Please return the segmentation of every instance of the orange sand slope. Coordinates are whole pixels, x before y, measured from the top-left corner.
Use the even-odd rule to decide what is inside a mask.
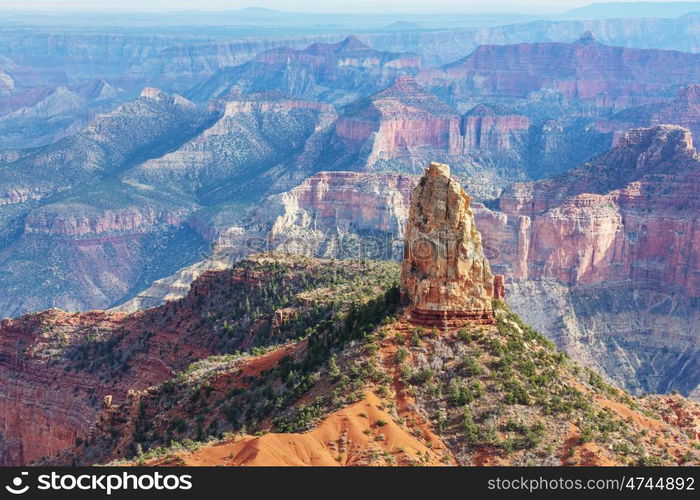
[[[315,428],[307,433],[285,434],[269,433],[260,437],[244,436],[223,443],[204,446],[195,452],[178,454],[179,464],[194,466],[223,465],[236,466],[307,466],[372,465],[392,464],[401,465],[417,464],[428,465],[441,465],[441,457],[397,424],[388,412],[383,411],[381,402],[375,394],[370,392],[363,400],[329,415]]]

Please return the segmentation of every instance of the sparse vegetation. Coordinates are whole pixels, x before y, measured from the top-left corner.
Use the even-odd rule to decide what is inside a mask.
[[[426,430],[441,436],[465,462],[482,452],[514,464],[549,463],[553,453],[562,453],[561,460],[578,460],[577,447],[594,443],[620,463],[672,463],[675,459],[649,436],[635,431],[622,417],[596,403],[596,398],[608,398],[633,409],[641,409],[639,401],[609,385],[593,372],[579,368],[542,336],[525,325],[499,302],[494,325],[441,331],[396,324],[399,295],[394,275],[378,265],[379,274],[371,288],[351,284],[366,278],[368,264],[355,263],[338,272],[328,269],[311,271],[290,263],[282,265],[264,264],[263,269],[278,277],[275,287],[269,284],[237,301],[233,296],[215,306],[200,302],[196,321],[203,321],[217,334],[197,340],[203,343],[233,346],[243,324],[254,340],[248,352],[228,351],[192,363],[154,392],[139,396],[131,448],[134,459],[141,464],[155,456],[168,456],[174,450],[237,433],[260,435],[266,432],[299,432],[309,430],[329,413],[363,398],[368,387],[384,401],[381,406],[398,425],[405,426],[417,439],[426,440]],[[87,338],[87,346],[71,351],[76,344],[67,338],[65,348],[70,352],[90,352],[109,359],[109,349],[117,366],[134,355],[123,351],[120,333],[93,331]],[[277,352],[286,340],[287,354],[252,374],[247,372],[253,358]],[[108,443],[117,442],[127,419],[104,421]],[[266,327],[280,304],[296,311],[275,327],[275,335]],[[377,443],[385,437],[377,430],[390,424],[385,418],[369,422],[363,432]],[[375,460],[386,464],[395,463],[395,454],[377,453]],[[395,399],[397,390],[411,401],[400,409]],[[304,286],[284,284],[297,271]],[[417,414],[426,416],[428,428],[416,425]],[[272,297],[284,290],[293,290],[282,302]],[[221,316],[217,311],[233,310],[239,313]],[[691,452],[678,460],[697,460]],[[173,306],[171,321],[176,321],[178,306]],[[417,456],[414,463],[426,463],[426,456]],[[642,410],[657,415],[647,403]],[[79,446],[96,446],[93,442],[80,442]],[[336,456],[344,461],[344,450]]]

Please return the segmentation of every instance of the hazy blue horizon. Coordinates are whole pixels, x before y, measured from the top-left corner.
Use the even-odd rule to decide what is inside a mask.
[[[322,1],[318,0],[300,0],[291,2],[283,0],[261,0],[252,2],[248,0],[150,0],[146,6],[142,0],[121,0],[119,7],[104,3],[97,3],[92,0],[5,0],[0,6],[0,12],[46,12],[117,13],[142,13],[192,11],[206,12],[229,11],[250,8],[258,8],[291,12],[328,14],[339,13],[435,13],[472,13],[476,14],[499,13],[517,13],[528,14],[561,13],[571,9],[608,2],[592,2],[588,0],[527,0],[519,2],[511,0],[464,0],[457,3],[441,0],[426,5],[425,1],[409,0],[383,0],[376,2],[362,0],[350,2],[339,0]],[[698,0],[662,0],[648,3],[696,3]],[[637,0],[617,0],[613,3],[633,3]]]

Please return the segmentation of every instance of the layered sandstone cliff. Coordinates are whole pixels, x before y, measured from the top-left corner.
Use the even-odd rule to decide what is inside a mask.
[[[620,136],[617,148],[560,178],[512,186],[500,198],[500,210],[492,210],[477,202],[470,205],[483,236],[482,245],[494,272],[505,274],[509,281],[509,303],[519,314],[546,333],[575,358],[599,369],[625,387],[637,391],[667,391],[674,387],[697,398],[698,363],[697,292],[697,211],[692,193],[698,192],[698,161],[689,132],[681,127],[663,126],[650,129],[634,130]],[[323,174],[324,183],[317,184],[323,196],[324,230],[318,233],[314,248],[325,248],[332,256],[334,247],[324,246],[325,236],[337,226],[361,239],[379,228],[376,215],[357,211],[345,219],[344,191],[361,189],[365,174],[330,173]],[[307,202],[315,196],[298,196],[290,191],[287,206],[295,208],[279,218],[274,233],[279,242],[318,218],[320,205]],[[385,204],[393,216],[386,239],[396,242],[409,204],[409,189],[400,189],[393,197],[364,202],[369,207]],[[382,184],[391,185],[391,174],[383,174]],[[303,213],[302,219],[292,215]]]
[[[696,209],[693,204],[697,162],[688,133],[677,127],[662,127],[629,133],[624,144],[577,170],[557,179],[517,185],[505,192],[501,199],[502,211],[489,209],[480,203],[469,203],[478,227],[482,232],[482,248],[494,272],[504,274],[509,282],[508,302],[510,306],[575,358],[600,370],[621,385],[637,392],[679,390],[697,399],[699,316],[695,298],[694,270]],[[400,258],[400,248],[409,212],[411,191],[419,177],[351,172],[321,172],[291,191],[274,197],[239,231],[275,248],[326,256],[364,258]],[[181,276],[174,276],[171,285],[160,283],[148,292],[147,304],[156,304],[164,297],[181,296],[186,288]]]
[[[473,152],[506,153],[514,146],[513,139],[527,131],[531,124],[529,118],[497,106],[477,105],[463,116],[422,87],[414,78],[406,76],[400,78],[391,86],[367,99],[359,101],[348,107],[335,125],[335,134],[339,140],[362,145],[369,141],[370,153],[366,161],[368,168],[380,160],[389,160],[399,157],[418,157],[421,153],[446,156],[468,155]]]
[[[513,112],[503,111],[491,106],[481,104],[471,110],[463,117],[462,128],[463,143],[462,148],[462,153],[474,150],[497,151],[507,151],[514,147],[512,138],[528,130],[532,121],[527,117]]]
[[[700,291],[696,270],[700,261],[694,227],[698,222],[695,192],[700,188],[700,165],[689,130],[674,126],[659,126],[654,128],[630,130],[619,138],[617,147],[593,161],[558,178],[533,183],[517,184],[506,190],[500,198],[500,210],[508,215],[513,236],[522,241],[520,258],[527,263],[513,275],[521,279],[550,277],[569,284],[591,284],[617,280],[630,280],[652,284],[659,289],[680,291],[690,296],[697,296]]]
[[[511,186],[500,198],[500,212],[483,209],[479,221],[496,256],[491,260],[493,267],[519,283],[510,287],[510,305],[532,324],[546,332],[577,359],[596,367],[630,390],[664,392],[674,388],[697,398],[700,367],[698,360],[699,339],[697,299],[699,293],[698,208],[696,193],[700,191],[700,162],[688,130],[677,126],[659,126],[649,129],[634,129],[620,135],[616,147],[606,154],[556,179]]]
[[[460,140],[460,119],[457,113],[419,85],[412,77],[400,77],[394,84],[369,98],[353,103],[338,120],[335,126],[335,134],[340,141],[356,144],[360,147],[368,143],[365,147],[370,150],[366,163],[367,168],[379,160],[409,155],[417,150],[429,148],[446,152],[457,152]]]
[[[256,218],[272,220],[271,233],[283,237],[286,231],[294,227],[324,231],[328,234],[350,230],[359,231],[367,230],[372,231],[393,232],[402,236],[403,226],[408,214],[406,200],[415,183],[415,178],[408,176],[380,174],[366,174],[354,172],[320,172],[288,192],[273,196],[267,206],[258,208]]]

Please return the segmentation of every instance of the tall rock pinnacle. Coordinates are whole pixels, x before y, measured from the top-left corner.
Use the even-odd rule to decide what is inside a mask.
[[[481,236],[476,228],[469,197],[458,182],[451,179],[449,166],[438,163],[431,163],[417,186],[413,189],[409,218],[405,235],[404,254],[401,276],[401,291],[403,300],[408,304],[408,312],[411,321],[417,324],[450,326],[466,320],[488,323],[493,322],[492,298],[503,298],[503,280],[501,275],[496,280],[498,286],[494,287],[494,277],[482,249]]]

